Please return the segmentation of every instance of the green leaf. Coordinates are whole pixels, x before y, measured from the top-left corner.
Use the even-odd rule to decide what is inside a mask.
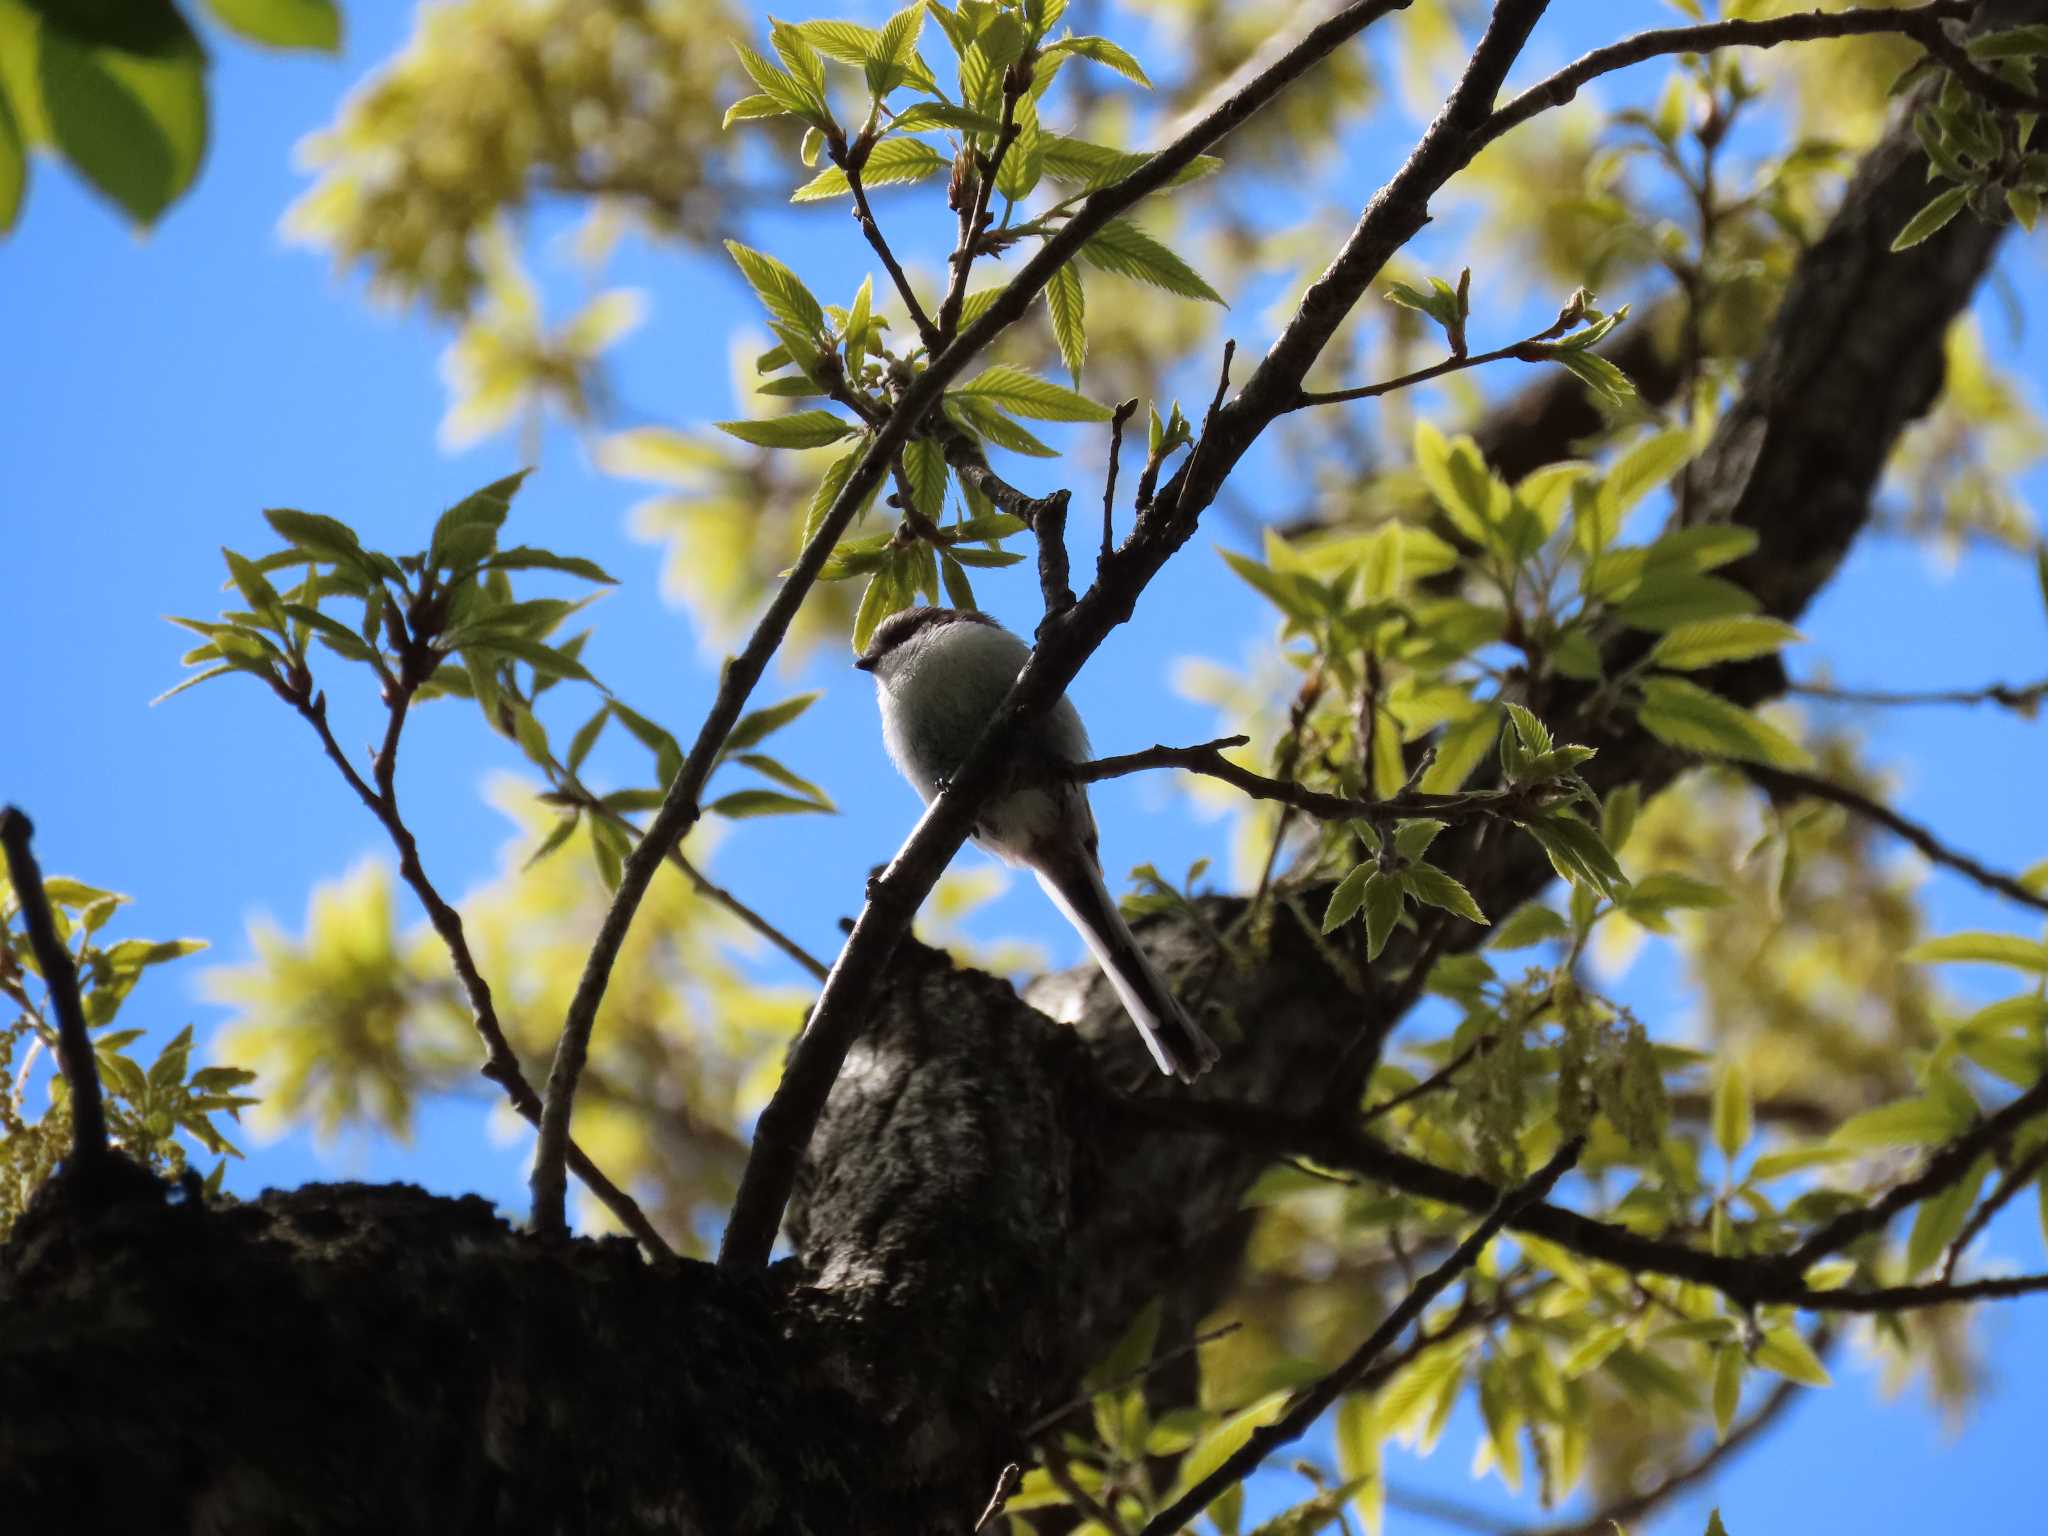
[[[1713,1406],[1716,1422],[1717,1438],[1725,1439],[1739,1405],[1745,1362],[1742,1349],[1731,1343],[1716,1346],[1714,1352]],[[1718,1510],[1713,1518],[1718,1524]]]
[[[1223,304],[1221,296],[1182,259],[1130,221],[1118,218],[1110,222],[1082,247],[1080,255],[1099,268],[1187,297]]]
[[[1716,1145],[1726,1158],[1733,1159],[1748,1144],[1753,1126],[1753,1106],[1747,1076],[1740,1064],[1732,1060],[1725,1060],[1716,1079],[1711,1103],[1713,1134]]]
[[[1636,391],[1632,382],[1620,368],[1598,353],[1568,348],[1542,347],[1543,353],[1572,373],[1611,405],[1623,409],[1629,408],[1636,400]]]
[[[577,772],[597,741],[604,727],[611,717],[611,705],[607,703],[601,706],[574,734],[565,762],[570,774]]]
[[[733,46],[746,71],[761,92],[776,102],[783,111],[815,123],[822,117],[822,103],[814,100],[799,81],[743,42],[734,39]]]
[[[473,652],[487,656],[505,655],[527,663],[541,676],[568,678],[597,685],[597,680],[577,660],[560,650],[516,634],[493,631],[478,636],[475,640],[460,647],[465,654]]]
[[[1110,420],[1113,411],[1077,393],[1012,366],[996,364],[953,391],[954,396],[981,400],[1027,419],[1061,422],[1098,422]]]
[[[0,79],[0,236],[14,228],[25,194],[28,170],[25,139],[6,94],[4,79]]]
[[[1045,299],[1056,344],[1073,381],[1078,385],[1087,351],[1085,324],[1085,295],[1077,267],[1071,261],[1056,270],[1045,289]]]
[[[332,0],[207,0],[208,8],[223,25],[249,41],[273,47],[339,53],[341,45],[341,16]]]
[[[726,247],[769,314],[816,346],[822,345],[825,329],[822,307],[794,272],[775,258],[727,239]]]
[[[1448,824],[1433,818],[1419,818],[1402,822],[1396,829],[1394,839],[1395,851],[1401,858],[1412,861],[1421,860],[1437,836]]]
[[[742,753],[737,756],[736,761],[760,773],[789,790],[814,802],[818,810],[836,814],[836,805],[821,787],[797,774],[775,759],[761,753]]]
[[[1378,958],[1400,917],[1403,905],[1404,883],[1400,877],[1376,871],[1367,882],[1364,897],[1368,939],[1368,960],[1374,960]]]
[[[1322,922],[1321,932],[1328,934],[1355,916],[1363,905],[1366,885],[1378,868],[1374,861],[1357,864],[1337,886],[1329,899]]]
[[[1946,1098],[1930,1094],[1899,1100],[1859,1113],[1841,1124],[1830,1134],[1829,1141],[1834,1147],[1858,1150],[1887,1150],[1891,1148],[1939,1145],[1967,1127],[1969,1117]]]
[[[896,132],[927,132],[947,129],[992,134],[1000,134],[1001,124],[997,118],[946,102],[918,102],[897,116],[892,126]]]
[[[1810,766],[1812,758],[1800,745],[1752,713],[1683,679],[1657,674],[1643,680],[1638,720],[1647,731],[1666,743],[1688,751],[1794,769]]]
[[[1567,813],[1559,812],[1550,816],[1518,823],[1543,847],[1557,874],[1576,885],[1583,885],[1600,894],[1615,897],[1626,891],[1628,883],[1611,851],[1595,829]]]
[[[365,553],[355,533],[345,524],[331,517],[287,509],[266,509],[263,515],[274,531],[297,548],[323,560],[359,566],[364,565]]]
[[[911,184],[920,181],[948,167],[950,162],[929,145],[915,138],[889,138],[876,143],[861,171],[863,187]],[[819,201],[851,194],[851,185],[846,173],[837,166],[829,166],[794,191],[789,199],[793,203]]]
[[[1755,1364],[1805,1385],[1823,1387],[1833,1384],[1828,1371],[1806,1340],[1789,1324],[1766,1330],[1762,1343],[1755,1352]]]
[[[1047,54],[1068,53],[1106,66],[1149,89],[1151,83],[1137,60],[1124,49],[1107,39],[1099,36],[1079,36],[1064,39],[1043,50]]]
[[[148,226],[193,183],[207,142],[206,57],[198,40],[173,6],[161,5],[149,8],[147,49],[85,39],[67,27],[45,24],[38,31],[37,67],[41,101],[54,144],[95,189],[114,201],[137,223]]]
[[[1632,627],[1662,633],[1687,625],[1751,613],[1758,605],[1753,595],[1735,583],[1716,577],[1696,574],[1679,566],[1655,566],[1648,568],[1628,598],[1616,607],[1615,614]]]
[[[1723,662],[1769,654],[1805,638],[1793,627],[1775,619],[1755,615],[1686,623],[1666,632],[1652,649],[1648,660],[1655,665],[1678,670],[1693,670]]]
[[[1488,921],[1468,890],[1454,878],[1436,866],[1418,863],[1400,873],[1400,882],[1407,892],[1421,902],[1449,911],[1470,922],[1484,926]]]
[[[947,397],[943,403],[948,416],[966,429],[1000,447],[1032,457],[1057,458],[1057,452],[1020,425],[1014,422],[983,400],[955,395]]]
[[[941,553],[940,563],[942,579],[949,603],[956,608],[969,611],[975,610],[977,605],[971,582],[961,563],[951,551]]]
[[[1042,134],[1041,146],[1044,175],[1089,192],[1122,181],[1149,162],[1155,153],[1124,151],[1059,134]],[[1224,163],[1216,156],[1200,155],[1169,180],[1167,188],[1178,187],[1216,172]]]
[[[825,446],[853,435],[860,430],[856,425],[825,410],[813,409],[778,417],[749,420],[720,421],[714,424],[722,431],[745,442],[761,447],[799,449]]]
[[[764,93],[757,93],[740,98],[728,108],[722,120],[721,128],[728,129],[736,122],[769,118],[787,114],[789,110],[785,103],[774,96]]]
[[[482,564],[484,570],[545,569],[608,585],[617,585],[616,581],[594,562],[578,557],[557,555],[541,549],[525,546],[517,546],[491,554]]]
[[[830,807],[817,801],[763,789],[746,789],[723,795],[707,804],[703,810],[732,819],[743,819],[767,815],[827,812]]]
[[[1971,188],[1963,185],[1950,187],[1938,194],[1920,209],[1899,232],[1890,246],[1891,252],[1903,251],[1928,239],[1952,221],[1964,208]]]
[[[822,691],[812,691],[792,696],[776,704],[748,712],[737,721],[721,749],[721,757],[749,749],[798,718],[822,696]]]
[[[1608,471],[1601,485],[1600,496],[1611,503],[1617,515],[1616,523],[1650,491],[1668,482],[1693,455],[1691,435],[1683,429],[1673,428],[1649,436],[1626,451]]]
[[[1554,741],[1552,735],[1535,714],[1519,703],[1505,702],[1504,706],[1523,747],[1532,755],[1547,754],[1554,749]]]
[[[1993,1165],[1987,1155],[1979,1158],[1961,1179],[1922,1202],[1916,1213],[1907,1244],[1905,1263],[1905,1279],[1915,1278],[1933,1264],[1959,1235],[1967,1222],[1984,1180]]]
[[[2001,965],[2028,972],[2048,974],[2048,945],[2014,935],[1982,931],[1966,931],[1927,940],[1908,949],[1901,958],[1912,963],[1971,962]]]
[[[1487,948],[1505,950],[1525,948],[1541,942],[1568,936],[1571,931],[1570,925],[1562,914],[1538,901],[1530,901],[1515,910],[1505,921],[1498,925],[1487,941]]]
[[[310,627],[321,641],[337,653],[350,660],[362,662],[372,661],[376,654],[356,633],[331,616],[302,604],[290,603],[284,605],[284,612],[291,618]]]
[[[1419,783],[1418,788],[1427,794],[1456,793],[1490,753],[1500,729],[1501,717],[1498,706],[1488,705],[1464,720],[1445,726],[1438,738],[1436,758]]]
[[[974,568],[1002,568],[1020,563],[1028,557],[1018,552],[954,546],[948,550],[949,558],[955,559],[962,565]]]

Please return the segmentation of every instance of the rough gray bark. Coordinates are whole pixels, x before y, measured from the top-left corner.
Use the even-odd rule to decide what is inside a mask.
[[[797,1258],[748,1283],[699,1265],[650,1269],[622,1241],[549,1244],[512,1230],[482,1205],[402,1189],[318,1185],[227,1210],[145,1199],[96,1210],[56,1183],[0,1254],[0,1497],[25,1530],[357,1531],[963,1532],[970,1527],[1029,1419],[1065,1398],[1146,1298],[1163,1293],[1184,1322],[1225,1293],[1246,1232],[1238,1201],[1265,1158],[1247,1141],[1161,1132],[1125,1097],[1184,1093],[1151,1075],[1105,987],[1067,978],[1066,1001],[1084,1000],[1078,1030],[1055,1025],[999,982],[908,946],[819,1126],[789,1224]],[[1979,281],[1998,234],[1966,219],[1900,258],[1884,247],[1925,195],[1922,166],[1896,135],[1871,157],[1828,235],[1808,254],[1747,391],[1702,463],[1695,508],[1757,528],[1764,542],[1739,576],[1778,614],[1796,614],[1831,574],[1863,523],[1886,453],[1939,386],[1942,332]],[[1288,1113],[1312,1109],[1345,1047],[1390,1025],[1285,914],[1255,967],[1214,969],[1206,1000],[1226,1040],[1226,1059],[1197,1094]],[[1564,734],[1600,746],[1600,779],[1659,786],[1683,764],[1621,723],[1584,717]],[[1549,879],[1548,865],[1517,852],[1478,871],[1474,892],[1488,910],[1506,910]],[[1184,977],[1213,961],[1199,924],[1163,918],[1144,933]],[[1775,669],[1750,667],[1713,682],[1750,701],[1779,685]],[[1561,720],[1583,701],[1561,688],[1535,702]],[[1218,899],[1204,916],[1223,924],[1238,908]]]

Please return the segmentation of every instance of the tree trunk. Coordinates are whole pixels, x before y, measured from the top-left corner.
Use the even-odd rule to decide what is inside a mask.
[[[222,1209],[174,1194],[99,1202],[60,1178],[0,1250],[0,1500],[23,1531],[410,1532],[968,1532],[1034,1416],[1065,1401],[1146,1299],[1163,1294],[1182,1333],[1229,1289],[1249,1226],[1240,1198],[1269,1155],[1245,1141],[1161,1126],[1142,1106],[1188,1094],[1154,1075],[1104,984],[1056,977],[1033,994],[1081,1005],[1078,1029],[1056,1025],[999,982],[908,944],[819,1126],[788,1223],[796,1257],[749,1281],[695,1263],[653,1268],[622,1238],[546,1244],[512,1228],[479,1199],[438,1199],[406,1186],[317,1185]],[[1910,133],[1895,133],[1869,156],[1832,228],[1807,254],[1741,399],[1695,472],[1694,512],[1755,527],[1763,545],[1736,575],[1776,614],[1796,615],[1832,573],[1861,527],[1888,451],[1939,390],[1943,333],[1981,279],[1998,233],[1966,217],[1912,252],[1888,255],[1889,241],[1928,193]],[[1282,907],[1248,967],[1219,961],[1205,931],[1231,923],[1241,904],[1214,898],[1200,916],[1152,920],[1143,938],[1224,1025],[1224,1063],[1194,1094],[1289,1114],[1314,1108],[1345,1050],[1389,1030],[1369,978]],[[1624,723],[1574,718],[1567,737],[1600,747],[1594,782],[1663,785],[1684,762]],[[1551,878],[1542,859],[1516,846],[1479,869],[1474,893],[1488,911],[1506,911]],[[1748,703],[1783,682],[1770,665],[1728,670],[1711,684]],[[1562,689],[1532,703],[1562,722],[1580,701]],[[1568,451],[1562,436],[1520,449],[1523,465]]]

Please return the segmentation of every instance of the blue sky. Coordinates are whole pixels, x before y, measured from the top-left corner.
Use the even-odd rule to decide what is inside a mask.
[[[0,798],[31,811],[44,864],[134,896],[124,932],[206,937],[218,962],[243,959],[252,915],[301,927],[309,887],[385,850],[300,725],[252,685],[230,679],[152,711],[146,701],[175,679],[180,641],[159,615],[210,610],[220,577],[219,544],[263,545],[260,508],[288,504],[348,518],[372,541],[410,548],[441,506],[523,462],[511,436],[450,456],[437,446],[444,334],[418,317],[374,308],[316,254],[284,245],[276,222],[303,184],[290,151],[410,29],[403,7],[351,6],[347,55],[335,62],[220,47],[213,72],[214,146],[196,191],[144,240],[48,163],[38,163],[22,227],[0,250],[0,528],[6,535],[0,626]],[[1709,1499],[1722,1503],[1735,1536],[1822,1529],[2021,1529],[2048,1384],[2048,1306],[1997,1312],[1985,1327],[1995,1385],[1958,1434],[1946,1432],[1916,1394],[1886,1403],[1856,1363],[1704,1493],[1647,1530],[1698,1531]],[[1804,664],[1832,663],[1844,682],[1901,688],[1961,685],[2048,672],[2048,631],[2031,573],[2011,558],[1971,554],[1949,569],[1899,544],[1863,548],[1809,617]],[[820,685],[828,696],[786,739],[793,765],[831,765],[841,818],[747,824],[720,863],[813,949],[829,953],[866,873],[907,833],[917,808],[878,750],[869,685],[829,653],[807,677],[774,679],[771,690]],[[589,554],[624,579],[604,605],[589,659],[622,694],[687,727],[709,699],[711,672],[684,616],[661,601],[653,552],[626,532],[636,487],[595,475],[572,436],[551,432],[513,522],[520,539]],[[1169,687],[1176,657],[1241,658],[1268,633],[1265,615],[1208,550],[1178,559],[1073,690],[1103,752],[1208,736],[1211,716]],[[2004,714],[1946,711],[1869,719],[1870,740],[1902,770],[1899,804],[1994,864],[2022,868],[2048,853],[2040,730]],[[619,398],[678,423],[731,415],[724,326],[751,304],[724,263],[628,243],[612,277],[649,290],[653,318],[620,354]],[[409,1147],[286,1137],[230,1171],[238,1191],[337,1175],[405,1179],[522,1204],[524,1151],[485,1136],[482,1099],[436,1108]],[[510,828],[477,794],[487,774],[517,763],[460,705],[420,715],[403,790],[443,890],[460,891],[491,878]],[[1173,872],[1217,848],[1216,832],[1159,780],[1121,779],[1095,795],[1111,877],[1144,860]],[[848,273],[862,254],[844,217],[815,210],[762,217],[753,236],[811,273]],[[134,1022],[211,1033],[222,1013],[198,994],[199,961],[147,981],[129,1006]],[[1518,1517],[1497,1486],[1466,1478],[1473,1423],[1459,1419],[1432,1460],[1397,1472],[1400,1481]],[[1026,886],[1012,891],[978,927],[1037,939],[1067,963],[1080,949]],[[1929,886],[1935,929],[2028,924],[1971,886],[1939,876]],[[1987,1240],[2017,1267],[2042,1268],[2041,1238],[2025,1201]],[[1316,193],[1355,208],[1396,145],[1382,144]],[[2048,362],[1989,308],[1986,333],[2039,391]],[[2038,314],[2044,290],[2038,252],[2007,246],[1999,272]],[[1537,39],[1536,61],[1570,55],[1592,12],[1564,6]],[[1024,576],[978,583],[989,605],[1024,622],[1036,597]],[[1257,294],[1237,303],[1229,323],[1245,349],[1260,349],[1271,327]],[[1630,19],[1654,26],[1668,11],[1631,0]],[[368,737],[363,713],[341,717],[345,743]],[[1436,1528],[1395,1513],[1391,1531]]]

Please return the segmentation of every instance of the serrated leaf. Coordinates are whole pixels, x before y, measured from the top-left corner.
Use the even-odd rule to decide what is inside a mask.
[[[724,245],[771,316],[812,343],[814,348],[822,343],[825,331],[822,307],[794,271],[775,258],[728,239]]]
[[[1077,267],[1071,261],[1056,270],[1045,289],[1045,299],[1056,344],[1073,381],[1078,385],[1087,351],[1085,324],[1085,294]]]
[[[946,129],[995,135],[1001,132],[1001,122],[995,117],[945,102],[918,102],[897,116],[892,125],[896,132],[922,132]]]
[[[1810,766],[1812,759],[1803,747],[1751,712],[1689,682],[1667,675],[1656,675],[1642,680],[1642,698],[1637,715],[1640,724],[1659,740],[1688,751],[1794,769]]]
[[[1376,864],[1370,861],[1356,865],[1336,887],[1328,901],[1320,930],[1326,935],[1355,916],[1363,905],[1366,884],[1376,871]]]
[[[1908,249],[1926,240],[1943,228],[1959,214],[1966,204],[1971,188],[1964,184],[1948,188],[1934,197],[1911,218],[1894,239],[1890,248],[1894,253]]]
[[[1376,870],[1367,881],[1363,896],[1368,938],[1368,960],[1377,960],[1400,917],[1403,906],[1404,885],[1401,878]]]
[[[1221,296],[1180,257],[1129,221],[1113,220],[1081,247],[1081,256],[1099,268],[1187,297],[1223,304]]]
[[[826,446],[853,435],[860,430],[856,425],[825,410],[812,409],[783,416],[750,420],[721,421],[713,423],[722,431],[751,445],[773,448],[798,449]]]
[[[1488,921],[1468,890],[1452,876],[1433,865],[1417,864],[1401,872],[1400,881],[1407,892],[1421,902],[1449,911],[1472,923],[1485,926]]]
[[[1063,39],[1044,50],[1048,54],[1066,53],[1104,65],[1149,89],[1151,82],[1136,59],[1118,45],[1100,36],[1077,36]]]
[[[1663,634],[1648,656],[1651,664],[1677,670],[1694,670],[1724,662],[1774,653],[1786,645],[1800,642],[1804,638],[1797,629],[1779,620],[1760,616],[1740,616],[1683,624]]]
[[[1075,392],[1012,366],[996,364],[952,392],[955,397],[982,401],[1025,419],[1061,422],[1100,422],[1110,420],[1113,411]]]
[[[875,145],[861,171],[863,187],[912,184],[925,179],[948,167],[950,162],[929,145],[915,138],[888,138]],[[791,203],[819,201],[851,194],[851,185],[846,173],[837,166],[828,166],[790,195]]]
[[[1620,519],[1652,490],[1668,482],[1691,457],[1693,450],[1691,434],[1682,428],[1673,428],[1647,437],[1622,454],[1608,471],[1601,485],[1600,495],[1611,503]]]

